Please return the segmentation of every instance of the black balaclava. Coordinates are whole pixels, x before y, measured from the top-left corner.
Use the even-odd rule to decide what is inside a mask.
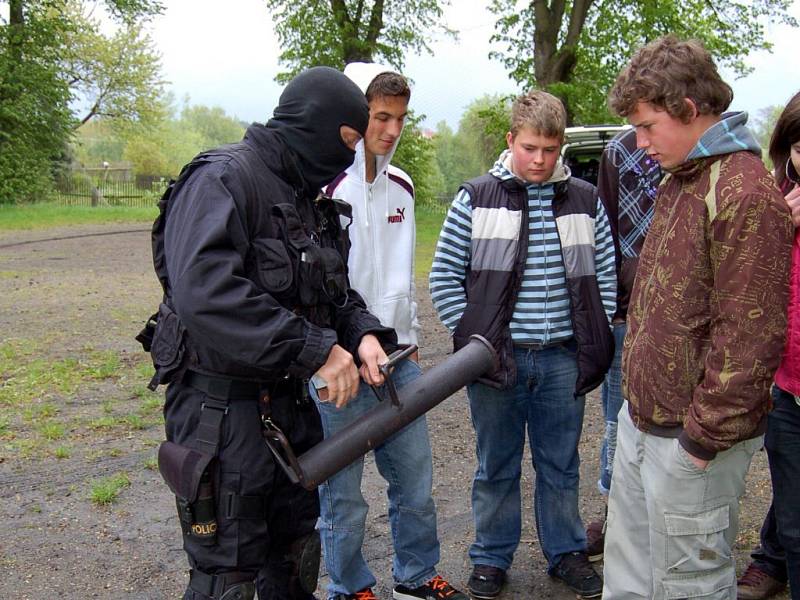
[[[272,119],[265,126],[278,132],[292,152],[302,174],[303,179],[310,190],[318,190],[331,181],[353,163],[355,153],[347,147],[340,135],[340,126],[348,125],[364,136],[368,124],[369,112],[367,101],[362,91],[343,73],[328,67],[313,67],[299,74],[288,83],[281,95]]]

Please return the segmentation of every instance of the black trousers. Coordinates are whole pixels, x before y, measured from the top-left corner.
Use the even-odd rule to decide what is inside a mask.
[[[184,536],[184,546],[191,568],[212,575],[235,572],[251,574],[257,585],[260,600],[292,600],[314,598],[309,595],[300,595],[289,586],[292,568],[289,549],[293,542],[313,532],[319,512],[318,495],[290,482],[284,472],[274,461],[263,439],[261,431],[261,414],[257,398],[234,398],[229,401],[228,413],[222,419],[219,448],[213,474],[217,523],[216,541],[212,544],[202,543],[192,536]],[[271,418],[290,440],[293,448],[298,455],[322,440],[323,436],[319,416],[313,403],[306,394],[273,392],[270,402]],[[168,386],[164,408],[167,440],[194,448],[202,404],[206,397],[204,393],[183,383],[176,383]],[[245,497],[252,506],[254,497],[263,498],[263,512],[229,519],[225,513],[231,495]],[[188,590],[185,599],[205,600],[207,596]]]

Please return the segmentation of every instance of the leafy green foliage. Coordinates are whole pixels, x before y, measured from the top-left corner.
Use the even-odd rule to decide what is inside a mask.
[[[552,92],[564,100],[571,121],[576,123],[607,122],[613,120],[606,107],[606,96],[617,75],[637,48],[663,34],[674,33],[682,38],[695,38],[701,40],[719,63],[742,75],[750,71],[743,60],[749,52],[772,48],[765,34],[765,25],[769,22],[798,26],[788,12],[792,0],[663,0],[589,0],[558,5],[561,12],[544,0],[533,0],[521,10],[502,0],[493,0],[489,8],[498,18],[492,41],[504,44],[506,50],[490,55],[501,60],[514,80],[524,88],[538,87]]]
[[[78,97],[97,92],[92,101],[99,109],[121,118],[143,119],[148,113],[150,99],[159,93],[157,80],[158,62],[146,36],[142,36],[141,19],[161,11],[160,3],[149,0],[108,0],[103,4],[117,20],[123,33],[106,39],[97,32],[97,23],[84,15],[83,4],[77,0],[0,0],[0,5],[9,4],[9,20],[0,19],[0,204],[43,199],[52,187],[53,176],[69,159],[68,145],[74,128],[79,122],[72,113],[71,106]],[[131,73],[137,73],[138,87],[130,88]]]
[[[423,135],[419,127],[420,117],[409,114],[397,149],[391,163],[408,173],[414,183],[416,202],[420,204],[428,204],[434,201],[435,194],[442,186],[442,175],[436,162],[433,142]]]
[[[288,68],[276,77],[278,82],[285,83],[299,72],[312,66],[325,65],[341,69],[348,63],[358,61],[368,62],[383,61],[402,71],[405,55],[410,53],[431,52],[428,42],[432,33],[455,35],[442,23],[443,7],[449,4],[449,0],[330,0],[326,2],[315,0],[266,0],[267,8],[271,11],[275,25],[275,31],[282,49],[279,59]]]
[[[505,138],[510,122],[510,98],[493,95],[488,95],[477,99],[468,105],[460,121],[458,130],[455,134],[444,121],[438,125],[434,141],[438,164],[443,176],[444,184],[443,193],[453,196],[461,183],[484,173],[491,167],[499,155],[507,146]]]

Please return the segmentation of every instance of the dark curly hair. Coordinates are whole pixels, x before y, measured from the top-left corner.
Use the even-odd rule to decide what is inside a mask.
[[[720,115],[727,109],[733,98],[732,88],[722,80],[710,54],[698,40],[683,41],[671,34],[659,38],[639,49],[619,75],[609,94],[609,108],[620,116],[627,116],[633,112],[639,102],[646,102],[663,109],[671,116],[687,123],[694,111],[685,102],[686,97],[693,101],[699,114]]]
[[[769,155],[775,170],[775,178],[778,185],[782,190],[788,175],[796,184],[800,179],[797,172],[789,162],[791,146],[800,142],[800,91],[790,99],[777,121],[770,140],[769,149]]]

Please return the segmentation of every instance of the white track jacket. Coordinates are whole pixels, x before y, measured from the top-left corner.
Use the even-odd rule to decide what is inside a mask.
[[[353,207],[353,221],[348,230],[352,246],[349,254],[348,267],[351,286],[363,296],[369,311],[385,325],[395,329],[400,343],[417,344],[420,327],[418,321],[414,274],[415,228],[413,182],[404,171],[389,164],[398,144],[396,143],[388,154],[377,157],[376,176],[373,183],[366,183],[366,174],[364,144],[363,140],[357,144],[355,162],[324,190],[329,196],[343,200]],[[350,63],[344,71],[364,92],[376,75],[393,69],[370,63]]]

